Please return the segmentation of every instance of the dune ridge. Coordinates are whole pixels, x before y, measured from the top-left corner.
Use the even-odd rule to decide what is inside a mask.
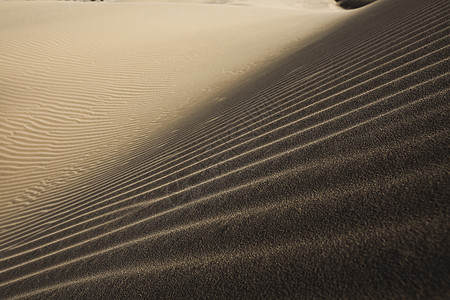
[[[433,2],[394,0],[376,2],[358,12],[326,36],[283,60],[240,86],[218,95],[215,100],[191,111],[153,136],[133,145],[100,173],[79,177],[73,174],[54,188],[43,189],[35,201],[21,212],[13,209],[3,212],[0,242],[0,294],[12,299],[73,296],[81,298],[113,294],[119,297],[288,297],[312,298],[443,297],[449,293],[448,254],[448,184],[449,88],[450,78],[448,37],[450,4],[445,0]]]

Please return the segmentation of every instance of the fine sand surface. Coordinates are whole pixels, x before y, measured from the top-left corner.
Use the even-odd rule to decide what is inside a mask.
[[[46,199],[41,194],[89,171],[105,171],[105,165],[114,166],[120,165],[138,141],[156,131],[163,121],[171,121],[179,117],[184,111],[204,102],[216,101],[213,96],[217,90],[243,80],[272,60],[297,48],[348,15],[337,8],[331,9],[318,3],[315,8],[290,5],[288,0],[271,7],[251,5],[252,0],[248,0],[246,6],[174,3],[93,3],[67,2],[0,2],[0,183],[0,203],[4,208],[0,213],[0,223],[4,214]]]
[[[344,11],[323,2],[293,1],[247,1],[191,1],[196,3],[117,2],[105,3],[0,2],[0,183],[0,298],[77,299],[100,298],[389,298],[446,298],[450,294],[449,215],[449,69],[450,1],[382,0],[356,10]]]

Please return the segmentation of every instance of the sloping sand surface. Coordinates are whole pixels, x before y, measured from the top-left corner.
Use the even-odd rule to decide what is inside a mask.
[[[105,170],[99,164],[116,165],[116,156],[128,152],[143,136],[147,137],[165,122],[174,120],[185,110],[194,107],[203,101],[211,102],[216,91],[257,71],[259,66],[294,49],[346,15],[339,10],[323,9],[287,9],[287,5],[276,8],[271,7],[172,3],[94,3],[60,2],[3,2],[0,13],[0,87],[0,166],[0,204],[12,206],[0,214],[34,203],[44,191],[58,187],[66,180],[93,170]]]
[[[159,126],[150,127],[151,105],[135,100],[113,109],[106,101],[105,123],[91,121],[74,145],[73,157],[102,144],[93,142],[120,137],[116,150],[94,156],[86,165],[97,168],[55,179],[51,187],[42,188],[32,201],[12,203],[4,210],[0,246],[0,294],[6,298],[177,298],[445,298],[450,292],[448,239],[449,233],[449,91],[450,82],[448,1],[382,0],[363,8],[340,15],[328,12],[342,22],[317,32],[316,39],[306,37],[298,42],[296,52],[268,47],[267,53],[278,53],[278,60],[257,72],[248,71],[239,76],[198,79],[188,86],[163,90],[161,97],[171,90],[176,98],[181,90],[200,99],[176,113],[177,118],[159,118]],[[117,65],[102,62],[121,71],[98,75],[97,83],[108,78],[119,87],[110,102],[124,92],[124,99],[145,98],[149,92],[142,83],[142,94],[126,90],[119,75],[142,71],[145,77],[145,54],[140,55],[142,63],[133,63],[133,71],[119,58]],[[40,76],[33,75],[28,86],[5,76],[1,79],[17,99],[25,98],[24,87],[31,86],[28,98],[39,90]],[[42,134],[31,133],[34,125],[26,123],[27,146],[42,141]],[[20,118],[21,109],[10,102],[7,116],[17,114],[12,126],[34,117]],[[183,100],[161,100],[161,106],[172,115]],[[125,119],[121,123],[112,117],[123,109],[136,113],[136,121]],[[70,82],[56,80],[50,91],[63,93]],[[215,91],[199,93],[194,83],[211,83]],[[80,112],[74,108],[73,119],[81,118],[83,107],[96,107],[79,99]],[[178,85],[188,81],[184,69],[172,77]],[[295,25],[294,14],[291,20],[280,18],[272,22]],[[12,172],[20,167],[22,156],[16,155],[17,167],[10,163]],[[90,129],[93,133],[92,146],[85,139]],[[134,139],[132,127],[142,125]],[[51,93],[47,103],[59,103]],[[96,79],[94,67],[87,77]],[[76,134],[68,131],[65,136],[70,140]],[[47,118],[57,118],[58,114],[52,111]],[[88,90],[82,89],[79,97],[84,98]],[[259,11],[255,6],[237,6]],[[210,62],[221,63],[216,55]],[[297,9],[279,9],[287,13]],[[103,56],[94,51],[100,62]],[[3,67],[10,61],[2,58]]]

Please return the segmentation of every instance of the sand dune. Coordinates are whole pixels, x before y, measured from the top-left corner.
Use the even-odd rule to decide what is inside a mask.
[[[211,101],[211,94],[244,75],[250,76],[260,66],[277,57],[303,40],[307,40],[346,15],[337,10],[279,9],[254,6],[244,7],[228,5],[141,3],[6,2],[2,4],[0,44],[1,91],[0,98],[1,116],[0,163],[2,167],[0,178],[0,203],[10,204],[8,211],[36,202],[42,192],[57,188],[64,181],[91,170],[104,170],[98,164],[115,165],[114,156],[119,156],[143,136],[157,130],[165,120],[177,118],[184,111],[203,101]]]
[[[362,7],[376,1],[377,0],[335,0],[339,6],[340,6],[346,9],[352,9]]]
[[[449,1],[384,0],[354,11],[270,7],[221,5],[221,9],[243,14],[241,22],[256,12],[254,23],[278,26],[268,33],[261,29],[262,46],[229,55],[258,40],[258,31],[203,44],[191,52],[202,57],[176,66],[162,61],[163,68],[149,70],[166,74],[162,90],[153,92],[156,80],[146,72],[148,50],[172,49],[184,37],[189,45],[200,31],[206,34],[199,40],[206,41],[212,37],[193,24],[191,36],[181,35],[172,43],[163,35],[154,46],[136,43],[137,36],[121,35],[128,43],[122,49],[116,35],[109,41],[104,35],[116,30],[99,29],[87,39],[93,44],[80,45],[80,53],[69,53],[63,57],[49,57],[44,53],[81,42],[84,35],[50,34],[43,41],[33,35],[26,41],[38,51],[31,54],[20,47],[20,42],[30,31],[2,18],[1,40],[8,40],[1,48],[0,66],[11,71],[2,76],[2,140],[15,142],[2,147],[2,200],[0,247],[0,295],[6,298],[97,298],[113,295],[118,298],[441,298],[450,293],[448,242],[448,189],[449,83]],[[79,18],[86,18],[85,30],[91,26],[89,13],[98,18],[120,17],[123,11],[140,15],[137,5],[151,5],[159,15],[186,12],[197,17],[207,12],[212,21],[226,14],[216,11],[220,5],[202,4],[108,3],[104,11],[87,12],[82,4],[66,4],[80,11],[73,24],[62,18],[64,26],[77,26]],[[59,4],[10,3],[2,13],[23,8],[23,19],[34,13],[26,8],[60,10]],[[213,77],[222,62],[217,56],[218,44],[229,47],[223,55],[228,73],[255,65],[239,75]],[[210,30],[211,35],[248,27],[239,24],[230,29],[225,21]],[[91,52],[106,43],[119,55]],[[91,54],[98,67],[86,68]],[[312,24],[309,30],[295,28],[305,23]],[[186,72],[196,65],[203,73]],[[199,51],[206,45],[213,45],[213,51]],[[24,186],[32,186],[25,195],[20,193]],[[182,101],[185,97],[199,97],[187,103]],[[71,99],[68,107],[60,99]],[[46,72],[48,65],[59,70]]]

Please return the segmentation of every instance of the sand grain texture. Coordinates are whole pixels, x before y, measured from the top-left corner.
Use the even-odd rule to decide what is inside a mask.
[[[449,123],[449,23],[450,3],[446,1],[382,0],[352,12],[340,23],[299,49],[236,85],[217,92],[213,101],[204,100],[152,133],[120,148],[111,163],[98,165],[101,170],[86,171],[82,176],[75,173],[60,182],[54,181],[55,188],[43,188],[29,205],[12,204],[3,212],[0,242],[0,295],[6,298],[99,298],[109,294],[121,298],[239,298],[446,298],[450,292],[448,153]],[[129,132],[130,128],[124,125],[117,128]]]

